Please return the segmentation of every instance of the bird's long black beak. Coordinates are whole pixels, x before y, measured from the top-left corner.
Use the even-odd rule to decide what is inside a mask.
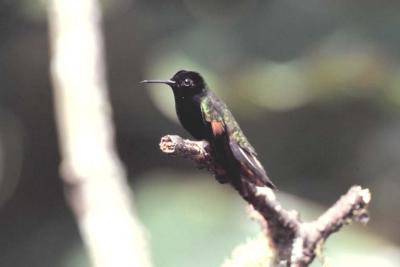
[[[171,85],[175,84],[176,82],[172,80],[144,80],[139,83],[160,83],[164,84]]]

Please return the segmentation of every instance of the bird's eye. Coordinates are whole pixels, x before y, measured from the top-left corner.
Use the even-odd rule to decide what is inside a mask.
[[[193,85],[193,81],[191,79],[187,78],[183,81],[182,85],[183,83],[183,86],[188,87],[189,87]]]

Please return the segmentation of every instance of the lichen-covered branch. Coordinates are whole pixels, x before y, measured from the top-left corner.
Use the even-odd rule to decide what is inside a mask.
[[[244,182],[240,187],[234,186],[240,195],[261,215],[263,222],[261,222],[267,233],[276,252],[276,258],[275,263],[279,263],[292,267],[304,267],[309,265],[315,257],[318,245],[322,243],[333,233],[337,231],[344,225],[354,221],[358,221],[366,224],[368,220],[367,208],[371,198],[370,193],[368,189],[363,189],[359,186],[354,186],[344,195],[330,208],[316,220],[311,222],[303,222],[297,211],[289,211],[283,208],[277,200],[273,191],[267,187],[258,187],[248,183]],[[160,148],[164,153],[179,156],[190,159],[197,163],[200,167],[204,167],[215,173],[215,165],[210,152],[211,148],[207,141],[195,141],[187,140],[175,135],[168,135],[161,138]]]

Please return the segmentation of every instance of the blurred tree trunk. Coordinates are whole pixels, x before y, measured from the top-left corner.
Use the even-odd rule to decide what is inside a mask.
[[[112,113],[107,96],[101,27],[101,13],[98,2],[94,0],[79,1],[75,0],[52,0],[48,8],[49,20],[51,34],[50,39],[52,50],[51,72],[54,86],[54,95],[62,157],[61,171],[69,204],[75,215],[83,239],[88,250],[94,266],[114,267],[135,266],[146,267],[151,265],[142,228],[136,217],[132,205],[132,195],[127,183],[124,170],[114,147],[114,129],[111,121]]]

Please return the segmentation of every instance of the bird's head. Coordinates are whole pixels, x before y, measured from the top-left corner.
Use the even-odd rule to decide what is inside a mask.
[[[199,73],[191,71],[179,70],[170,80],[145,80],[141,83],[163,83],[169,85],[173,89],[174,93],[179,95],[184,94],[197,94],[202,92],[206,89],[206,85],[203,79]]]

